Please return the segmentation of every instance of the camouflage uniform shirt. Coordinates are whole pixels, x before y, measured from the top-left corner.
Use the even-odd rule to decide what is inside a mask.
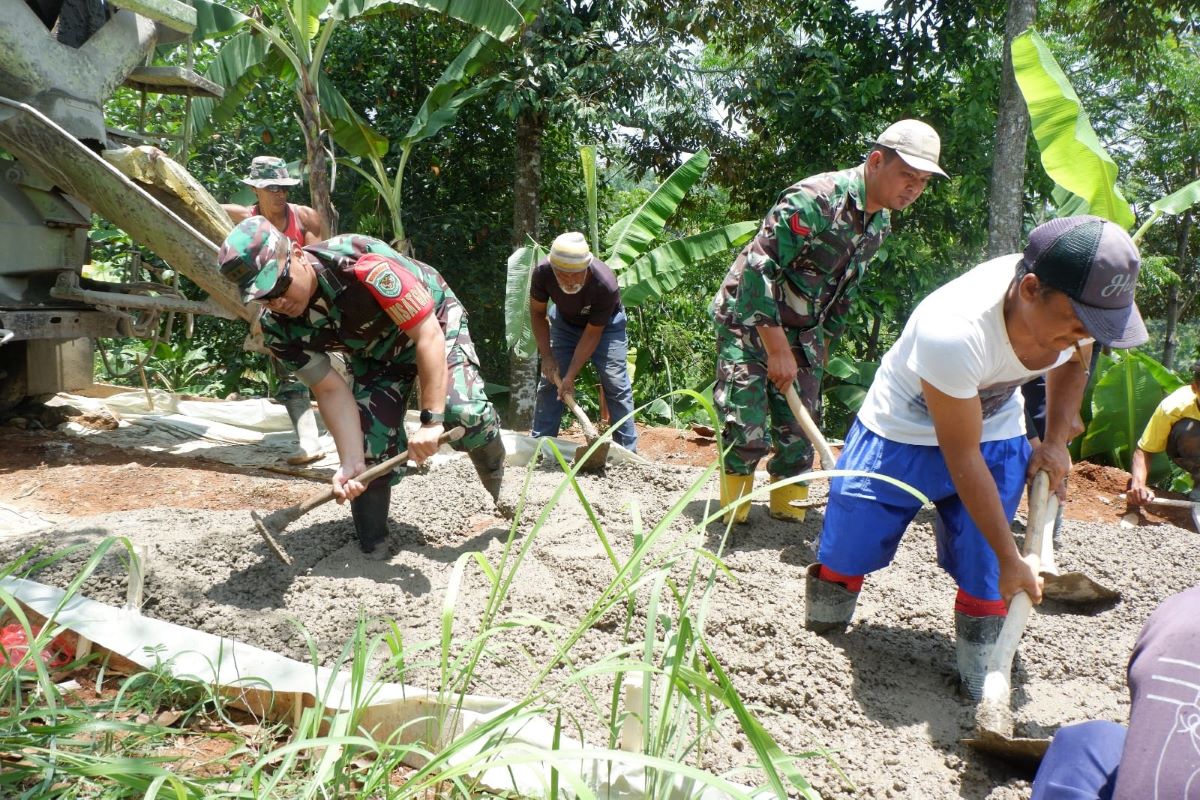
[[[431,304],[445,335],[448,355],[458,346],[469,360],[474,361],[474,349],[466,329],[466,311],[436,269],[413,259],[405,258],[380,240],[360,235],[343,235],[303,248],[315,268],[318,287],[303,315],[291,318],[266,312],[261,319],[265,342],[273,354],[310,386],[326,375],[331,367],[326,352],[341,352],[349,354],[354,373],[379,370],[407,377],[416,377],[416,348],[404,328],[407,323],[421,319],[419,306]],[[387,307],[380,302],[391,296],[400,301]],[[365,271],[362,264],[375,262],[373,268]],[[368,260],[371,255],[384,257]]]
[[[797,343],[806,349],[814,345],[823,351],[826,342],[839,335],[847,324],[846,316],[860,280],[890,230],[890,213],[884,209],[867,218],[864,165],[850,169],[811,176],[786,189],[766,216],[757,235],[745,247],[728,272],[710,310],[716,323],[733,335],[720,337],[718,357],[735,361],[763,358],[755,326],[781,326],[801,332]]]

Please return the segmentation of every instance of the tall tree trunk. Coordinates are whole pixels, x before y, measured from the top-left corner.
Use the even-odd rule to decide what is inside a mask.
[[[1032,24],[1036,14],[1037,0],[1008,0],[1000,91],[989,195],[989,236],[987,253],[989,258],[1021,251],[1026,146],[1029,133],[1029,119],[1025,104],[1016,83],[1012,65],[1011,46],[1013,39]]]
[[[1172,284],[1168,290],[1165,328],[1161,362],[1168,368],[1174,368],[1174,361],[1178,344],[1176,334],[1179,312],[1179,293],[1177,284]],[[1177,237],[1176,262],[1176,271],[1182,280],[1187,274],[1187,247],[1193,220],[1192,212],[1184,212],[1181,220]]]
[[[309,177],[310,202],[312,207],[322,219],[326,234],[330,236],[336,232],[337,220],[331,201],[330,177],[325,147],[322,141],[322,134],[320,106],[316,88],[305,76],[301,76],[297,94],[302,113],[303,134],[305,139]]]
[[[537,238],[540,213],[541,145],[546,119],[543,112],[525,110],[516,119],[516,134],[514,188],[514,209],[512,243],[514,249],[524,245],[529,236]],[[521,359],[510,353],[510,400],[507,425],[514,430],[527,430],[531,427],[536,399],[538,373],[537,358]]]

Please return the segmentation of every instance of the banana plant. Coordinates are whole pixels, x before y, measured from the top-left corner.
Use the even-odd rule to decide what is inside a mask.
[[[337,162],[358,172],[374,189],[388,210],[393,238],[393,245],[402,252],[409,250],[403,222],[402,190],[406,165],[413,149],[418,143],[431,138],[453,122],[460,110],[474,100],[490,91],[498,79],[493,76],[471,86],[472,80],[482,68],[494,61],[503,46],[502,41],[484,32],[473,39],[446,68],[414,117],[406,134],[398,143],[399,157],[394,174],[390,175],[380,152],[370,149],[355,153],[356,158],[342,158]],[[363,137],[370,135],[370,130],[360,118],[355,123],[360,126]],[[364,158],[371,168],[369,172],[362,164]]]
[[[1133,211],[1117,186],[1117,166],[1100,142],[1078,96],[1044,40],[1031,28],[1016,37],[1012,44],[1013,71],[1029,112],[1032,131],[1039,147],[1043,168],[1056,185],[1052,196],[1060,217],[1090,213],[1115,222],[1127,230],[1132,229],[1136,221]],[[1171,194],[1150,204],[1151,216],[1132,237],[1139,243],[1146,231],[1164,215],[1179,214],[1200,202],[1200,181],[1196,181]]]
[[[757,221],[737,222],[666,242],[653,247],[686,194],[704,174],[711,157],[703,149],[690,157],[656,188],[636,210],[616,222],[603,238],[609,252],[602,255],[597,234],[595,147],[581,147],[580,154],[588,195],[588,212],[593,252],[613,270],[617,277],[623,304],[628,309],[662,296],[678,287],[686,269],[742,245],[757,231]],[[506,341],[517,356],[528,359],[535,352],[528,320],[528,284],[533,267],[539,262],[533,258],[532,245],[517,250],[509,260],[506,302]]]
[[[191,130],[199,132],[229,119],[257,83],[270,77],[291,83],[301,110],[301,126],[305,137],[312,206],[333,226],[334,214],[330,200],[330,175],[326,153],[333,148],[322,139],[326,130],[336,144],[355,156],[381,158],[388,150],[388,139],[371,130],[325,75],[321,66],[330,37],[341,23],[405,6],[443,13],[476,27],[496,40],[504,41],[515,35],[525,19],[509,0],[296,0],[272,3],[268,8],[277,22],[273,24],[238,12],[212,0],[192,0],[197,7],[198,24],[193,40],[233,33],[216,56],[206,75],[226,90],[221,101],[194,101],[189,122]]]
[[[1185,381],[1152,357],[1135,351],[1125,351],[1101,356],[1097,364],[1097,376],[1086,402],[1090,414],[1085,435],[1079,443],[1079,457],[1084,458],[1097,455],[1104,456],[1117,466],[1128,470],[1133,451],[1153,411],[1165,396],[1184,385]]]

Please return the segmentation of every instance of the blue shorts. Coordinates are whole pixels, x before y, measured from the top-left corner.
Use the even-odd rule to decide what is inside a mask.
[[[986,600],[1000,600],[998,559],[957,495],[939,446],[900,444],[877,435],[856,421],[848,435],[836,468],[871,472],[896,478],[912,486],[934,502],[938,511],[936,538],[938,562],[967,594]],[[833,478],[818,547],[818,562],[843,575],[862,575],[886,567],[893,559],[905,529],[922,507],[919,501],[909,493],[886,482],[861,477]],[[1012,519],[1022,496],[1031,449],[1024,435],[1008,439],[981,443],[981,452],[996,483],[1006,517]]]

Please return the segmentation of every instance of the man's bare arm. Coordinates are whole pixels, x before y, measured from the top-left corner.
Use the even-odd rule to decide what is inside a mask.
[[[1025,590],[1036,604],[1041,601],[1041,580],[1033,566],[1037,563],[1025,561],[1016,547],[996,484],[980,449],[983,423],[982,408],[978,396],[967,399],[953,398],[922,379],[922,387],[939,445],[958,494],[971,517],[997,556],[1000,569],[999,589],[1006,603],[1019,591]]]

